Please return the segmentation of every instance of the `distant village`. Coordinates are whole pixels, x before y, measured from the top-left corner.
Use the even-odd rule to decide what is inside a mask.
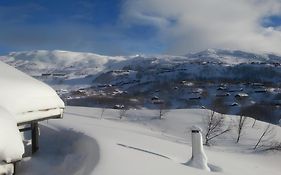
[[[143,108],[158,109],[160,106],[168,109],[191,108],[206,108],[215,110],[218,112],[228,114],[242,114],[242,111],[247,108],[258,108],[257,111],[266,109],[271,117],[268,116],[271,122],[275,122],[281,114],[281,88],[278,87],[271,84],[265,84],[257,82],[247,83],[222,83],[199,81],[182,80],[177,82],[161,82],[153,81],[141,82],[138,80],[127,82],[120,82],[117,84],[100,84],[85,88],[80,88],[75,90],[59,89],[56,91],[64,100],[69,105],[76,105],[119,109],[128,108]],[[257,113],[252,113],[253,116],[262,120],[269,120],[264,118],[259,118],[264,116],[255,115]]]

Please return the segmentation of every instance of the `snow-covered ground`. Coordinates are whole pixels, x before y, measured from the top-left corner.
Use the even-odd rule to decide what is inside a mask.
[[[151,110],[131,110],[126,113],[126,117],[119,119],[119,111],[106,109],[100,119],[103,110],[99,108],[67,107],[63,120],[51,120],[41,124],[40,148],[39,152],[30,158],[25,158],[17,167],[18,174],[58,174],[62,175],[81,174],[85,175],[89,174],[100,175],[120,175],[135,174],[133,175],[156,174],[162,175],[169,174],[231,174],[260,175],[267,174],[276,175],[280,174],[281,170],[280,164],[281,160],[281,152],[258,152],[251,150],[257,141],[259,136],[267,124],[262,122],[257,122],[253,129],[251,126],[253,121],[249,119],[245,132],[241,138],[241,142],[237,145],[235,142],[236,133],[235,129],[226,135],[217,139],[213,146],[209,147],[204,147],[208,160],[208,164],[212,172],[202,170],[191,167],[186,164],[191,159],[191,136],[190,129],[194,124],[204,129],[202,120],[211,111],[201,110],[171,110],[163,120],[157,119],[157,111]],[[281,134],[281,128],[276,126],[276,133],[273,138],[280,140]],[[228,123],[234,124],[237,119],[235,116],[227,116]]]

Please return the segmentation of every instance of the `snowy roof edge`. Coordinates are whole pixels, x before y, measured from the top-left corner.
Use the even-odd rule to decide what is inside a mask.
[[[7,64],[0,61],[0,80],[1,84],[0,89],[0,96],[2,100],[0,100],[0,106],[6,109],[13,114],[18,124],[22,123],[26,123],[32,121],[36,121],[43,120],[49,118],[62,118],[63,113],[65,105],[61,98],[57,95],[56,91],[46,84],[26,74]]]

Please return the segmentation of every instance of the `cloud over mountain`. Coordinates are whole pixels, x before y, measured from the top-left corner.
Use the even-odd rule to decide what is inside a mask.
[[[89,52],[93,52],[108,55],[121,55],[145,53],[160,54],[166,53],[179,55],[194,51],[204,50],[208,48],[235,49],[256,52],[272,52],[281,54],[281,0],[275,0],[163,0],[85,0],[62,0],[58,2],[52,1],[42,1],[30,0],[27,2],[2,0],[0,4],[0,53],[14,51],[47,49],[52,50],[56,49]]]
[[[138,24],[142,25],[155,27],[159,31],[157,34],[158,39],[169,44],[166,52],[176,54],[183,54],[189,51],[196,51],[208,48],[222,48],[239,49],[251,51],[261,51],[281,53],[281,28],[277,26],[264,25],[269,22],[271,16],[281,16],[281,1],[277,0],[200,0],[143,0],[141,1],[126,1],[123,6],[123,12],[120,18],[126,23],[132,25]]]

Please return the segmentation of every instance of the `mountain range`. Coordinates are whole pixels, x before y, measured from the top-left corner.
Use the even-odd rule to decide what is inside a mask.
[[[280,118],[281,111],[280,107],[281,103],[281,56],[273,54],[265,54],[253,53],[235,50],[209,49],[195,53],[190,53],[181,56],[163,55],[145,55],[121,56],[107,56],[90,53],[73,52],[56,50],[52,51],[41,50],[20,52],[13,52],[0,57],[1,60],[34,77],[45,82],[53,87],[70,105],[91,106],[103,106],[107,107],[122,106],[127,106],[130,108],[155,108],[155,100],[165,103],[166,108],[211,108],[223,113],[238,114],[245,108],[255,107],[261,110],[268,109],[273,112],[269,114],[260,114],[254,117],[263,120],[277,123]],[[243,101],[239,97],[244,96]]]

